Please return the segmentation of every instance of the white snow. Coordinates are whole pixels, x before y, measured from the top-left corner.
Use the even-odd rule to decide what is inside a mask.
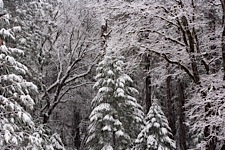
[[[137,105],[138,104],[134,102],[129,100],[130,101],[126,101],[126,104],[131,105],[129,106],[136,107]]]
[[[4,136],[6,143],[9,143],[10,138],[11,140],[11,135],[9,131],[7,129],[4,134]]]
[[[20,98],[25,105],[28,106],[29,106],[30,109],[33,109],[33,105],[35,104],[33,99],[32,99],[30,95],[21,95]]]
[[[166,135],[167,133],[168,135],[168,130],[166,128],[162,127],[161,130],[162,134]]]
[[[120,122],[117,118],[114,123],[114,125],[119,126],[123,125],[122,124],[122,122]]]
[[[96,107],[94,108],[90,115],[90,119],[91,121],[99,119],[97,118],[102,116],[102,114],[98,112],[100,112],[106,110],[104,111],[109,111],[111,108],[110,104],[106,103],[102,103],[100,104]]]
[[[103,119],[103,120],[114,121],[114,118],[110,115],[107,114]]]
[[[124,93],[118,93],[118,95],[116,96],[121,97],[125,97]]]
[[[31,121],[31,116],[27,115],[29,114],[23,113],[23,118],[22,118],[24,122],[28,123],[29,125],[33,124],[32,119]]]
[[[124,135],[124,132],[121,130],[117,131],[116,132],[115,134],[117,134],[115,135],[119,137]]]
[[[18,144],[18,141],[16,137],[12,137],[11,142],[16,145]]]
[[[99,93],[108,92],[112,89],[108,87],[102,87],[99,89]]]
[[[16,53],[22,55],[24,55],[24,51],[17,48],[9,48],[9,49],[12,53]]]
[[[12,66],[16,64],[16,62],[14,58],[10,56],[6,56],[5,59],[6,60],[12,65]]]
[[[103,127],[102,130],[103,131],[112,131],[111,126],[107,125]]]
[[[128,95],[127,98],[132,101],[135,102],[137,101],[136,98],[133,97]]]
[[[97,79],[103,76],[104,75],[100,73],[96,75],[95,78],[96,79]]]
[[[156,122],[156,118],[152,118],[151,121],[152,123]]]
[[[0,14],[3,14],[4,12],[4,5],[3,0],[0,0]]]
[[[0,30],[0,35],[3,35],[4,38],[8,37],[12,39],[13,40],[15,40],[15,38],[10,32],[10,30],[7,30],[3,28]]]
[[[104,147],[100,150],[113,150],[113,147],[109,144],[108,144],[104,145]]]
[[[20,83],[22,87],[27,87],[25,88],[30,89],[37,93],[38,93],[38,87],[34,84],[31,82],[23,82],[21,83]]]
[[[122,88],[124,88],[124,82],[118,82],[118,86]]]
[[[20,40],[19,38],[19,42],[22,44],[26,44],[26,39],[25,38],[21,38]]]
[[[4,54],[9,54],[8,48],[4,45],[1,45],[0,48],[1,52],[6,53]]]
[[[130,77],[129,75],[125,74],[122,76],[123,79],[132,83],[133,81]]]
[[[107,73],[107,75],[111,76],[114,75],[113,71],[111,70],[110,69]]]
[[[157,141],[154,136],[150,135],[149,137],[148,135],[147,141],[147,145],[151,145],[152,148],[152,145],[155,149],[157,146]]]
[[[110,79],[108,79],[107,82],[107,84],[111,84],[110,83],[114,84],[114,80]]]
[[[16,26],[11,29],[15,32],[20,32],[22,30],[21,27],[22,26]]]
[[[124,93],[124,90],[121,88],[117,88],[116,92],[119,93]]]
[[[6,55],[5,54],[0,54],[0,60],[6,59],[5,58]]]
[[[159,128],[160,126],[160,124],[156,122],[153,124],[154,127]]]
[[[96,135],[97,134],[93,133],[89,136],[88,135],[87,143],[96,137]]]
[[[7,81],[7,80],[11,82],[22,82],[23,80],[24,79],[20,76],[14,74],[10,74],[8,75],[4,75],[3,74],[2,79]]]

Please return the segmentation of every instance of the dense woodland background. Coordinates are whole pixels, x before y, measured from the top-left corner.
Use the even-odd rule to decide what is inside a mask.
[[[225,0],[219,0],[3,0],[5,14],[1,16],[0,27],[0,36],[1,40],[0,57],[0,149],[26,149],[87,150],[117,150],[122,149],[149,150],[185,150],[189,149],[204,150],[225,150],[225,44]],[[160,125],[154,125],[154,121],[158,121]],[[111,107],[115,108],[112,112]]]

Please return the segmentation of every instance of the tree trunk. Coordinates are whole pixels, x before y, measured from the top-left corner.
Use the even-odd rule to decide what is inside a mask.
[[[198,65],[197,65],[195,53],[198,52],[198,39],[196,42],[196,38],[195,36],[196,34],[191,32],[191,28],[189,25],[189,21],[186,16],[182,16],[179,20],[178,18],[177,21],[183,36],[183,40],[186,46],[187,51],[190,55],[191,65],[194,77],[194,82],[197,84],[199,84],[200,79],[199,74]],[[177,1],[179,5],[180,5],[182,9],[184,6],[182,1]],[[194,2],[195,1],[192,1],[192,5],[193,9],[195,7]],[[192,27],[193,31],[195,32],[195,29],[193,28]],[[194,18],[194,13],[193,16]],[[192,19],[194,19],[193,17]]]
[[[174,136],[176,132],[175,127],[175,122],[174,118],[175,118],[173,114],[173,109],[171,95],[171,85],[170,87],[171,81],[171,76],[168,76],[166,80],[166,86],[167,104],[166,102],[167,106],[167,116],[169,123],[169,125],[172,131],[172,132]]]
[[[222,46],[222,52],[223,66],[223,80],[225,80],[225,0],[221,0],[222,7],[223,13],[223,19],[222,17],[223,24],[222,39],[222,44],[221,42]]]
[[[73,125],[72,135],[74,139],[73,138],[74,146],[75,147],[79,150],[80,150],[81,143],[80,132],[80,128],[79,126],[80,122],[80,118],[81,120],[79,112],[76,112],[76,110],[74,110]]]
[[[50,117],[47,113],[43,115],[43,124],[47,124],[48,121]]]
[[[147,114],[152,104],[151,97],[151,78],[149,74],[146,78],[145,82],[146,86],[145,84],[146,88],[146,112]]]
[[[147,114],[152,104],[151,95],[151,77],[149,73],[148,73],[150,66],[150,57],[147,53],[144,57],[146,58],[144,58],[145,68],[146,72],[147,70],[147,75],[145,81],[145,96],[146,98],[145,97],[146,109],[146,114]]]
[[[178,144],[180,148],[180,150],[187,150],[186,141],[186,128],[184,122],[185,122],[184,107],[185,100],[184,93],[184,87],[182,81],[179,80],[178,83],[178,90],[179,94],[178,103],[178,137],[179,141],[178,139]]]
[[[63,146],[67,146],[66,135],[65,136],[65,131],[64,127],[65,129],[65,124],[63,122],[62,127],[60,131],[61,136],[60,134],[60,136],[63,144],[65,145]]]
[[[113,146],[115,150],[116,148],[116,142],[115,131],[113,131],[113,135],[111,136],[113,136],[112,141],[113,139]]]
[[[184,30],[184,31],[186,35],[183,36],[186,37],[187,35],[188,43],[189,51],[190,55],[191,65],[193,73],[195,79],[195,83],[198,84],[199,84],[200,79],[199,74],[198,66],[196,62],[195,49],[195,38],[192,34],[190,30],[189,24],[187,18],[184,16],[182,16],[181,19],[181,21],[184,27],[185,27]],[[187,41],[186,42],[187,44]]]

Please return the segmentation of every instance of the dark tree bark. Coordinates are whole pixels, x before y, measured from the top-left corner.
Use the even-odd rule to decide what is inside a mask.
[[[194,82],[197,84],[201,83],[200,82],[199,71],[196,59],[195,53],[198,53],[199,51],[197,35],[195,29],[195,28],[190,27],[189,22],[189,21],[186,16],[182,16],[179,20],[179,18],[177,18],[177,23],[179,27],[180,32],[181,31],[184,43],[185,43],[187,52],[190,54],[191,65],[193,73],[194,78]],[[177,1],[178,5],[180,5],[183,9],[184,5],[183,2],[180,0],[181,1]],[[194,8],[195,6],[194,1],[192,0],[192,7]],[[192,18],[193,20],[195,19],[194,16],[196,14],[192,14]],[[208,68],[205,69],[208,70]]]
[[[116,149],[116,138],[115,131],[112,131],[112,138],[113,148]],[[114,118],[115,118],[114,114],[113,117]]]
[[[185,101],[184,90],[184,86],[182,82],[182,81],[179,80],[178,83],[178,90],[179,94],[178,103],[178,127],[179,125],[178,130],[178,138],[179,136],[178,144],[180,148],[180,150],[187,150],[186,139],[186,128],[184,122],[185,122],[184,105]]]
[[[225,80],[225,0],[221,0],[222,8],[223,15],[222,20],[223,25],[222,38],[222,43],[221,41],[222,47],[222,57],[223,61],[222,66],[223,64],[223,69],[224,75],[223,76],[223,80]]]
[[[116,149],[116,142],[115,131],[113,131],[112,140],[114,149],[115,147]]]
[[[147,71],[147,75],[145,79],[145,98],[146,108],[146,112],[147,114],[152,104],[151,95],[151,77],[149,73]],[[148,71],[149,71],[150,65],[150,57],[147,53],[144,57],[145,57],[144,60],[145,66],[145,70]]]
[[[147,114],[152,104],[151,95],[151,79],[150,75],[148,75],[145,80],[146,94],[146,112]]]
[[[198,52],[196,51],[195,50],[195,38],[192,33],[189,26],[187,18],[184,15],[181,19],[182,25],[185,27],[183,28],[185,35],[183,36],[187,37],[184,39],[185,41],[186,39],[187,38],[187,40],[185,43],[188,43],[188,51],[190,54],[191,65],[193,73],[195,79],[195,83],[199,83],[200,80],[198,67],[196,61],[196,59],[195,52]]]
[[[167,116],[169,123],[169,125],[172,131],[172,132],[174,136],[176,132],[175,127],[175,119],[174,121],[175,116],[173,114],[173,110],[171,91],[171,76],[168,76],[166,80],[166,91],[167,95],[166,93],[167,97]]]
[[[72,135],[74,139],[73,138],[74,142],[74,147],[75,147],[79,150],[80,150],[81,143],[80,130],[79,123],[80,125],[81,116],[80,118],[80,113],[75,111],[74,110],[74,114],[73,121],[74,119],[73,124],[73,126]]]

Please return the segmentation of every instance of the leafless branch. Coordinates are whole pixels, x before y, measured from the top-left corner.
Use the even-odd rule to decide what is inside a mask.
[[[173,42],[182,46],[187,46],[185,44],[171,37],[167,36],[167,35],[162,33],[158,31],[152,31],[156,33],[157,33],[162,36],[165,37],[166,41],[167,39]]]
[[[195,82],[195,77],[194,76],[188,68],[179,62],[177,61],[170,60],[166,54],[157,52],[157,51],[152,50],[148,50],[149,53],[157,54],[156,55],[161,57],[165,59],[168,63],[177,65],[178,66],[188,74],[191,79]]]
[[[65,96],[69,91],[82,86],[89,84],[93,84],[93,82],[86,82],[73,86],[70,87],[62,93],[60,97],[58,98],[61,103],[61,99],[64,97],[62,96]]]
[[[159,18],[175,26],[179,28],[179,26],[175,23],[161,16],[156,15],[155,17]]]

